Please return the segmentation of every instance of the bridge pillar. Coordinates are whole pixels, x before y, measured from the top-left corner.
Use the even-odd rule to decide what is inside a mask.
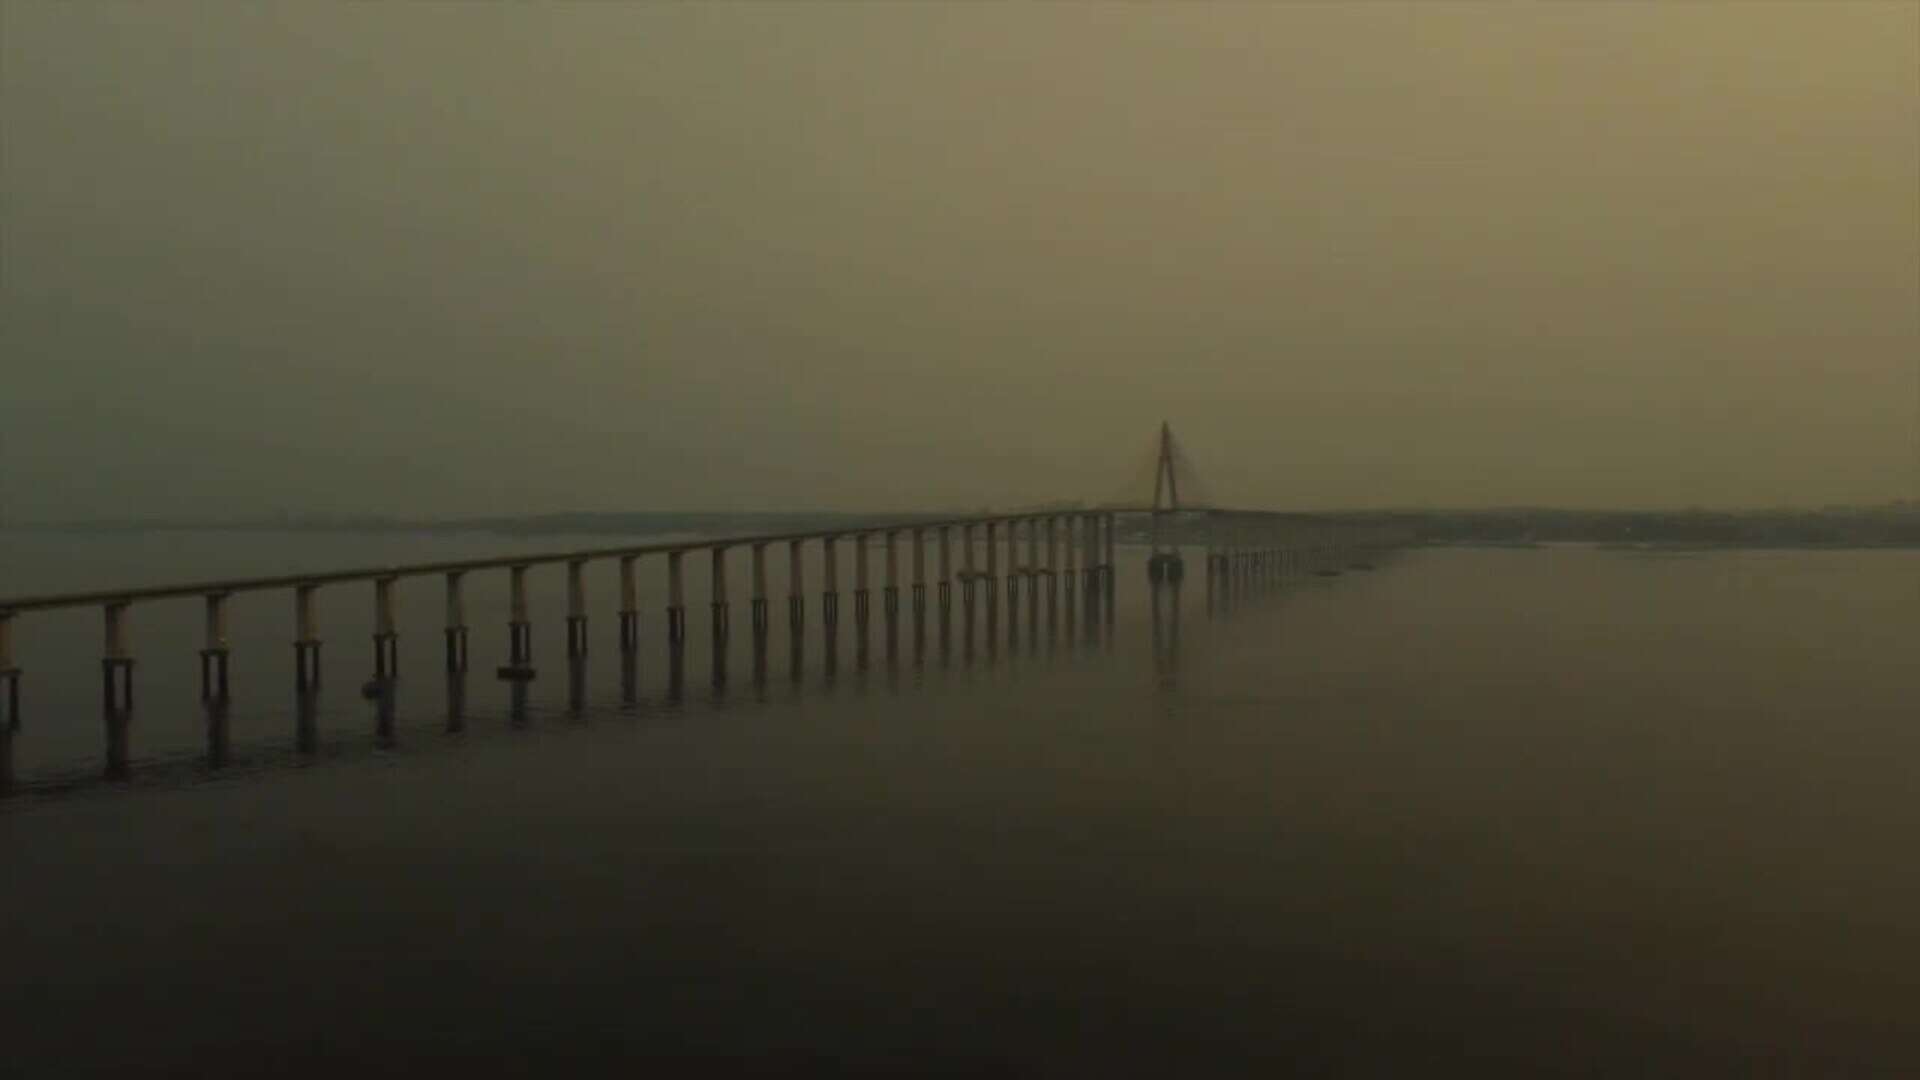
[[[208,702],[224,699],[229,696],[229,648],[226,604],[229,594],[224,592],[209,593],[205,598],[205,635],[203,647],[200,651],[201,701]]]
[[[617,629],[618,660],[620,672],[621,700],[624,705],[634,705],[638,700],[639,678],[638,656],[640,635],[637,568],[638,555],[622,555],[618,561],[619,584],[618,589]]]
[[[724,686],[727,680],[727,667],[730,648],[730,607],[727,576],[726,547],[717,545],[711,549],[711,680],[715,687]]]
[[[1099,532],[1100,524],[1098,515],[1089,513],[1081,516],[1083,559],[1082,577],[1083,583],[1084,628],[1087,639],[1091,642],[1097,639],[1099,620],[1099,602],[1101,594]]]
[[[824,579],[822,621],[825,648],[824,659],[827,672],[830,676],[837,664],[838,634],[838,566],[836,537],[829,536],[823,539],[823,571]]]
[[[1039,555],[1039,542],[1043,519],[1031,516],[1026,522],[1027,538],[1027,559],[1023,574],[1025,579],[1026,591],[1028,642],[1030,649],[1037,645],[1038,636],[1039,589],[1041,570]]]
[[[986,602],[985,622],[986,626],[985,640],[990,656],[997,654],[1000,629],[999,622],[998,575],[999,522],[989,521],[986,526],[984,594]]]
[[[939,553],[937,591],[940,627],[940,642],[943,660],[948,654],[950,646],[952,594],[951,526],[940,526],[938,533]]]
[[[619,574],[618,643],[619,651],[624,655],[637,653],[639,645],[639,607],[638,598],[637,555],[626,555],[619,558]]]
[[[227,762],[229,743],[229,705],[230,701],[228,625],[226,604],[229,593],[215,592],[205,596],[205,638],[200,654],[201,700],[206,711],[207,731],[207,760],[210,767],[219,768]]]
[[[375,661],[373,678],[362,687],[362,696],[373,700],[376,711],[376,737],[381,745],[390,745],[394,736],[396,683],[398,670],[397,653],[397,634],[393,605],[393,576],[384,576],[374,580],[375,596],[374,602],[375,622],[373,638]]]
[[[0,610],[0,706],[5,709],[4,715],[0,715],[0,797],[10,794],[14,788],[13,742],[21,726],[19,687],[21,672],[15,663],[13,653],[12,612]]]
[[[314,595],[317,585],[309,583],[296,586],[294,629],[296,712],[296,748],[304,754],[317,751],[317,699],[321,678],[320,647],[314,604]]]
[[[798,683],[803,678],[805,629],[804,592],[804,540],[789,541],[789,641],[790,679]]]
[[[321,641],[318,635],[314,606],[314,595],[318,585],[302,583],[295,588],[295,678],[297,695],[304,695],[317,691],[320,684],[321,672],[320,655]]]
[[[963,567],[960,575],[962,595],[964,649],[967,657],[971,657],[974,645],[976,614],[976,594],[979,575],[975,568],[975,526],[971,524],[962,525],[963,553]]]
[[[766,542],[751,545],[751,615],[754,657],[754,678],[756,683],[764,683],[767,673],[767,655],[770,621],[768,606],[768,585],[766,561]]]
[[[572,559],[567,562],[567,655],[571,660],[587,656],[589,643],[587,603],[584,576],[585,560]]]
[[[1113,633],[1116,616],[1117,561],[1117,515],[1110,513],[1105,516],[1105,597],[1104,614],[1109,647],[1113,644]]]
[[[1006,523],[1006,553],[1007,567],[1005,576],[1007,607],[1006,635],[1010,646],[1017,646],[1019,639],[1020,595],[1020,581],[1024,572],[1019,557],[1019,531],[1024,519],[1008,519]]]
[[[372,636],[374,648],[374,681],[383,683],[397,676],[397,633],[393,605],[393,586],[396,578],[388,576],[374,579],[374,632]]]
[[[1062,515],[1064,560],[1060,583],[1065,619],[1065,632],[1071,642],[1077,631],[1076,609],[1078,592],[1078,548],[1076,544],[1076,532],[1077,514]]]
[[[455,570],[445,573],[445,625],[444,632],[445,654],[445,669],[448,674],[460,674],[468,671],[468,637],[463,590],[464,571]]]
[[[897,657],[899,602],[898,530],[889,530],[883,533],[885,577],[883,587],[883,615],[885,626],[887,660],[891,664]]]
[[[130,774],[129,731],[133,706],[133,673],[134,661],[129,652],[126,634],[126,614],[129,604],[125,601],[114,601],[104,605],[105,641],[102,660],[103,711],[106,729],[106,777],[113,779],[124,779]]]
[[[508,664],[497,668],[497,678],[516,684],[532,680],[535,676],[529,608],[526,587],[527,564],[509,566],[509,637]]]
[[[1056,514],[1045,518],[1046,544],[1046,557],[1044,570],[1047,589],[1047,621],[1050,640],[1058,636],[1058,612],[1060,584],[1058,575],[1059,539],[1059,527],[1062,517]]]
[[[457,732],[463,729],[466,695],[465,674],[468,668],[467,635],[463,589],[464,570],[445,572],[445,625],[444,632],[446,689],[446,731]]]
[[[668,552],[668,601],[666,614],[669,651],[669,697],[677,701],[684,691],[687,622],[685,596],[684,549]]]
[[[865,670],[868,664],[870,611],[869,597],[868,548],[869,534],[862,532],[853,535],[855,562],[855,587],[854,592],[856,669]]]
[[[912,531],[912,567],[911,604],[914,623],[914,649],[916,662],[924,656],[926,627],[926,570],[924,529],[916,527]]]

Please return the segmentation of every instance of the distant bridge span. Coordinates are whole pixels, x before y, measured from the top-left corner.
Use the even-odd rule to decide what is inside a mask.
[[[871,628],[870,552],[883,552],[880,593],[889,656],[898,638],[902,587],[908,591],[915,652],[924,651],[930,614],[944,652],[952,636],[956,592],[968,652],[978,625],[991,649],[1004,628],[1010,642],[1017,640],[1024,592],[1029,632],[1036,635],[1043,605],[1050,628],[1064,615],[1070,638],[1080,626],[1089,638],[1112,634],[1116,585],[1115,558],[1120,515],[1147,517],[1151,538],[1150,580],[1179,586],[1181,543],[1195,541],[1186,523],[1198,522],[1209,600],[1274,587],[1301,575],[1323,573],[1407,541],[1404,532],[1321,515],[1223,508],[1181,501],[1180,486],[1198,487],[1167,426],[1161,426],[1152,502],[1115,501],[1076,509],[1007,510],[943,518],[920,517],[799,532],[749,534],[327,571],[0,598],[0,794],[14,787],[13,743],[22,728],[21,671],[15,660],[15,627],[30,613],[89,607],[102,611],[101,704],[106,723],[105,775],[116,780],[130,775],[135,660],[128,641],[128,616],[135,606],[196,597],[204,602],[204,636],[199,650],[201,698],[208,715],[208,762],[225,762],[230,681],[229,600],[238,593],[285,592],[292,598],[295,697],[306,717],[321,685],[321,640],[314,605],[320,591],[371,585],[372,676],[361,691],[380,705],[382,724],[389,726],[399,657],[394,594],[403,580],[438,577],[444,582],[444,669],[463,677],[469,665],[465,579],[474,573],[507,572],[507,662],[496,670],[501,679],[522,684],[536,676],[526,577],[534,567],[565,566],[567,657],[582,661],[590,643],[585,567],[595,562],[618,564],[617,649],[629,665],[641,646],[639,568],[643,560],[662,559],[666,570],[665,638],[674,688],[683,682],[688,625],[686,557],[705,555],[710,567],[711,679],[726,684],[732,639],[729,572],[735,552],[746,551],[754,680],[767,679],[769,627],[768,550],[786,547],[788,567],[786,601],[794,678],[798,678],[807,631],[807,553],[819,552],[819,628],[831,663],[839,639],[842,541],[853,547],[854,644],[864,667]],[[304,723],[296,735],[301,751],[316,750],[315,733]]]

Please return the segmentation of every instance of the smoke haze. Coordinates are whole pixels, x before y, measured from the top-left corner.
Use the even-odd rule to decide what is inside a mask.
[[[1114,495],[1166,416],[1224,501],[1277,508],[1505,504],[1592,506],[1807,505],[1914,497],[1920,351],[1920,7],[1910,3],[1699,4],[803,5],[53,4],[0,4],[0,516],[23,517],[318,510],[433,514],[581,509],[915,509]]]

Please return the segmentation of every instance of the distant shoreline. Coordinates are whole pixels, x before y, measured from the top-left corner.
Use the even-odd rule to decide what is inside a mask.
[[[1851,550],[1920,548],[1920,503],[1818,510],[1682,511],[1475,510],[1328,512],[1324,519],[1377,524],[1402,530],[1421,546],[1532,549],[1561,545],[1583,545],[1610,551],[1667,553],[1730,550]],[[940,520],[991,512],[977,509],[899,513],[832,511],[698,511],[576,512],[438,519],[409,519],[381,516],[293,516],[228,520],[168,519],[0,523],[0,532],[19,534],[104,535],[176,532],[537,536],[544,535],[714,535],[821,531]],[[1173,524],[1171,538],[1187,544],[1207,544],[1209,527],[1205,517],[1185,514]],[[1127,526],[1122,538],[1135,543],[1146,538],[1138,523]],[[1022,508],[1009,514],[1048,512],[1042,508]],[[1055,511],[1066,515],[1081,509],[1063,506]]]

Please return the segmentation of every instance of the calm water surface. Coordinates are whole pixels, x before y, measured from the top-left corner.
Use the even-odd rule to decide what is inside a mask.
[[[853,670],[850,649],[830,682],[811,656],[799,687],[784,681],[667,701],[651,660],[640,704],[624,710],[597,653],[587,708],[569,716],[566,679],[544,668],[531,715],[515,726],[498,683],[476,678],[465,732],[443,732],[434,592],[404,601],[403,724],[395,747],[379,749],[350,685],[364,674],[365,598],[342,596],[325,754],[305,767],[282,755],[290,671],[282,597],[245,616],[234,739],[255,749],[217,778],[192,763],[199,732],[191,703],[191,605],[179,657],[163,661],[169,615],[142,621],[141,782],[25,796],[0,813],[1,1019],[12,1076],[125,1071],[194,1075],[285,1070],[404,1074],[434,1063],[489,1074],[621,1060],[712,1072],[1007,1072],[1036,1075],[1415,1075],[1904,1076],[1920,1073],[1920,772],[1919,553],[1647,553],[1557,549],[1413,551],[1376,573],[1313,580],[1211,621],[1197,587],[1182,599],[1178,655],[1155,649],[1136,555],[1122,571],[1119,637],[1109,646],[1026,644],[992,658]],[[42,777],[97,767],[93,614],[21,627],[33,694],[20,750]],[[476,615],[475,672],[496,662]]]

